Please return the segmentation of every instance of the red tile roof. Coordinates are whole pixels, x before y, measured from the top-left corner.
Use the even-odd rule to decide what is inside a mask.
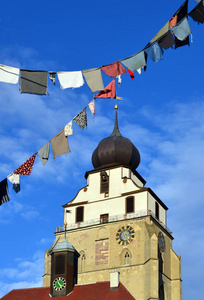
[[[127,290],[124,286],[120,283],[118,290],[114,291],[110,291],[110,282],[99,282],[97,283],[81,285],[75,285],[73,291],[69,295],[65,296],[57,297],[53,297],[53,299],[66,300],[125,300],[136,300]],[[43,287],[39,288],[35,288],[19,289],[13,290],[1,298],[1,300],[52,300],[49,294],[50,288],[48,287]]]

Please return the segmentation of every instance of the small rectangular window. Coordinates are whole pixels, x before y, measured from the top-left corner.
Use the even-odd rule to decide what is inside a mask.
[[[100,215],[100,223],[108,223],[109,215],[107,214],[102,214],[104,215]]]
[[[159,220],[159,205],[156,201],[155,203],[155,215],[158,220]]]
[[[134,197],[127,197],[126,200],[126,214],[129,213],[135,212],[134,211]]]
[[[83,222],[84,218],[84,208],[82,205],[81,207],[77,207],[76,210],[76,222],[78,223],[79,222]]]

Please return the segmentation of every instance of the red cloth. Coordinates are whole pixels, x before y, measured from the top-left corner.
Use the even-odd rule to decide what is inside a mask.
[[[101,91],[93,98],[116,98],[115,82],[115,79],[113,79],[105,88],[106,89]]]
[[[13,172],[14,174],[25,175],[30,175],[35,159],[37,153],[36,153],[32,156],[17,169]]]
[[[113,63],[109,65],[103,66],[101,67],[105,74],[111,77],[116,77],[114,76],[120,75],[124,73],[128,73],[127,72],[120,62],[118,62],[120,61]]]
[[[134,77],[134,72],[132,72],[132,71],[128,69],[128,71],[132,80],[133,80],[135,76]]]

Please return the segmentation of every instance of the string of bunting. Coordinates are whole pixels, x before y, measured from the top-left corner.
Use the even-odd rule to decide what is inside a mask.
[[[17,169],[0,183],[0,205],[9,201],[8,185],[7,178],[12,184],[14,190],[17,194],[20,190],[20,175],[30,175],[35,161],[36,155],[39,155],[43,166],[48,162],[50,150],[50,142],[52,149],[54,158],[60,155],[71,152],[68,143],[68,136],[73,134],[72,122],[75,121],[83,130],[87,125],[87,116],[86,109],[88,106],[94,116],[95,112],[95,99],[100,98],[122,99],[116,96],[115,81],[117,77],[119,87],[121,83],[121,75],[128,72],[130,76],[134,80],[134,70],[141,74],[142,70],[146,70],[148,55],[154,62],[158,62],[163,57],[164,49],[173,48],[175,49],[182,46],[190,45],[189,36],[192,34],[188,20],[188,16],[198,23],[204,23],[204,0],[198,1],[198,3],[188,14],[188,0],[186,0],[171,18],[142,50],[128,57],[113,63],[96,68],[80,71],[62,72],[44,71],[24,70],[4,65],[0,65],[0,81],[14,84],[18,84],[20,76],[20,92],[34,94],[47,95],[47,84],[48,74],[54,85],[56,82],[56,73],[62,89],[71,88],[77,88],[82,86],[85,78],[87,84],[93,93],[99,91],[91,102],[76,116],[56,135]],[[101,70],[110,77],[114,78],[104,89],[104,85]]]

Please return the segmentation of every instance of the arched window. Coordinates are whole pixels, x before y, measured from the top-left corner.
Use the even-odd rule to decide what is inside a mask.
[[[120,254],[120,264],[124,266],[125,265],[130,265],[131,263],[132,254],[131,253],[129,249],[128,248],[124,248]]]
[[[103,172],[102,170],[100,174],[101,178],[101,184],[100,193],[104,193],[106,197],[107,195],[108,197],[109,191],[109,177],[107,173],[103,170]]]
[[[130,256],[128,250],[125,254],[124,261],[125,266],[126,265],[130,263]]]

